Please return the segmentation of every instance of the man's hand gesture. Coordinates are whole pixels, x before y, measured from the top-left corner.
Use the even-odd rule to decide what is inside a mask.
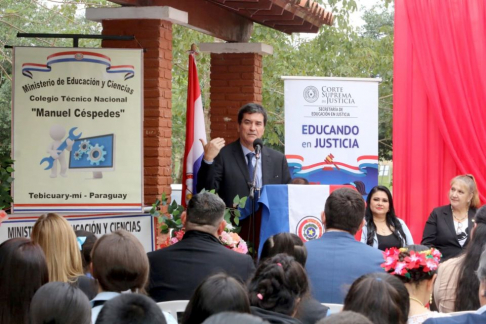
[[[207,143],[202,139],[200,139],[204,149],[204,160],[208,162],[212,162],[217,155],[218,155],[220,151],[225,145],[225,140],[222,138],[213,138],[209,143]]]

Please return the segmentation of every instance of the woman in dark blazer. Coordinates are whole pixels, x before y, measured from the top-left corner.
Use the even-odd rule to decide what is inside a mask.
[[[469,235],[473,225],[472,221],[477,209],[480,205],[479,196],[475,180],[472,175],[459,175],[452,179],[449,194],[450,205],[438,207],[433,210],[426,223],[424,230],[421,244],[436,248],[442,253],[442,261],[458,256],[469,241]]]

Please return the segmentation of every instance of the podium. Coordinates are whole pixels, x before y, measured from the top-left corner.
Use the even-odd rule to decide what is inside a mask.
[[[258,255],[260,255],[264,242],[271,236],[283,232],[288,232],[296,234],[305,242],[314,239],[318,238],[323,234],[324,230],[321,220],[321,214],[324,209],[325,201],[332,191],[344,187],[354,188],[352,186],[346,185],[267,185],[263,187],[259,200],[255,203],[256,211],[254,220],[249,219],[251,212],[251,202],[249,199],[245,208],[240,210],[242,215],[241,222],[242,229],[241,233],[245,235],[244,226],[248,226],[255,220],[255,231],[257,233],[255,240],[258,247]],[[240,236],[244,239],[247,240],[247,236]]]

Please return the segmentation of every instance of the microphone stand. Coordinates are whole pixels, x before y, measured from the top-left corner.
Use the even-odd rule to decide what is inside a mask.
[[[253,175],[252,183],[250,185],[250,192],[249,196],[252,201],[251,218],[251,228],[249,229],[249,233],[251,230],[253,241],[252,239],[253,251],[252,256],[255,260],[255,253],[257,248],[255,245],[256,240],[255,239],[255,190],[257,193],[257,198],[259,198],[261,189],[260,184],[257,185],[257,178],[258,162],[260,158],[261,151],[261,147],[257,146],[255,149],[255,161],[256,161],[254,170]]]

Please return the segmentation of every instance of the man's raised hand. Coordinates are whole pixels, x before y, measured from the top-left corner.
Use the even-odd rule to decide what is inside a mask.
[[[208,162],[212,162],[217,155],[219,154],[220,150],[224,147],[225,143],[225,139],[219,137],[212,139],[210,142],[206,143],[203,139],[199,139],[202,144],[204,149],[204,160]]]

